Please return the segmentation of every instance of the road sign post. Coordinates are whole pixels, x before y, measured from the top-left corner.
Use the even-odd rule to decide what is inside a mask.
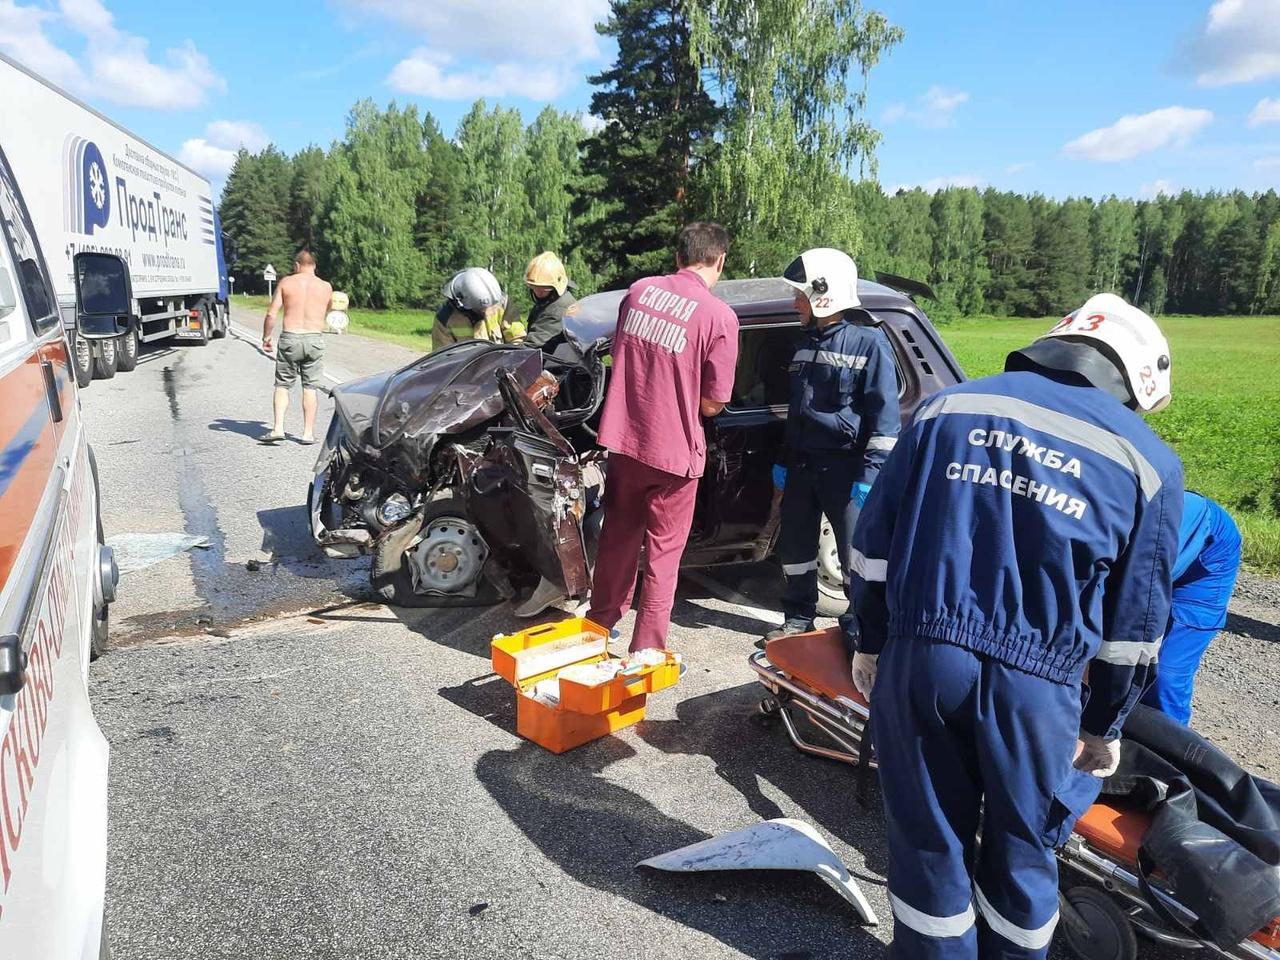
[[[273,295],[272,286],[278,277],[274,267],[268,263],[263,272],[263,278],[268,282],[268,295],[270,299]]]

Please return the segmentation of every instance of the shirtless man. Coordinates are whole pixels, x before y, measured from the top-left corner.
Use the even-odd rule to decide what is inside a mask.
[[[273,400],[274,428],[259,441],[274,444],[284,440],[284,422],[289,402],[289,389],[301,376],[304,428],[301,443],[316,443],[314,427],[317,409],[316,387],[322,377],[324,347],[323,330],[333,291],[332,285],[317,276],[314,256],[304,248],[294,259],[295,272],[280,281],[264,320],[262,348],[269,355],[273,348],[272,335],[277,314],[283,306],[283,323],[277,351]]]

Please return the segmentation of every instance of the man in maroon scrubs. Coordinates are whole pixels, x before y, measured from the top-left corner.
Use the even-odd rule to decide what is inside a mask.
[[[665,647],[681,557],[690,531],[698,480],[704,469],[707,448],[701,417],[715,417],[730,399],[738,351],[737,320],[733,310],[711,293],[723,270],[728,241],[726,229],[714,223],[691,223],[679,232],[675,274],[643,279],[632,285],[621,303],[612,348],[612,377],[602,416],[598,441],[610,451],[604,498],[604,521],[594,577],[589,619],[611,630],[632,603],[642,545],[646,552],[646,566],[630,650]]]

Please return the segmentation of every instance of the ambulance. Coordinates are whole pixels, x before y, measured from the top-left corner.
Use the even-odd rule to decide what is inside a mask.
[[[85,436],[72,361],[50,273],[4,148],[15,130],[0,126],[0,960],[87,960],[105,955],[103,922],[107,831],[108,746],[92,714],[87,687],[89,661],[103,649],[117,577],[111,552],[103,543],[95,462]],[[112,279],[123,265],[117,257],[77,262],[77,286],[100,307],[119,308]]]

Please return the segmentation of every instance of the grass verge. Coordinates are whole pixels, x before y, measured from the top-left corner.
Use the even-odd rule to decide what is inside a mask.
[[[347,311],[350,321],[348,332],[393,342],[423,352],[430,351],[430,337],[435,311],[408,308],[381,310],[361,308],[352,308]],[[268,297],[259,295],[235,295],[234,305],[264,313],[269,305]]]

